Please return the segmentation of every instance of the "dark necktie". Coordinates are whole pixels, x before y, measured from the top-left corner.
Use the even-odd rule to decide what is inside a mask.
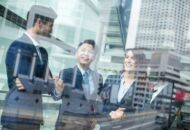
[[[83,86],[84,92],[86,97],[89,98],[90,94],[90,90],[89,79],[89,75],[86,71],[83,75]]]

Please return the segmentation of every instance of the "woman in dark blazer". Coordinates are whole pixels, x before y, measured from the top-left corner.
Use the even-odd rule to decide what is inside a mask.
[[[104,111],[109,113],[111,117],[120,118],[123,116],[125,111],[129,111],[131,112],[136,110],[133,107],[132,102],[136,85],[136,79],[135,81],[136,75],[136,68],[139,60],[139,56],[137,55],[135,50],[126,50],[125,55],[124,61],[123,70],[119,75],[109,75],[106,80],[104,84],[103,90],[101,91],[101,95],[103,99],[104,105]]]

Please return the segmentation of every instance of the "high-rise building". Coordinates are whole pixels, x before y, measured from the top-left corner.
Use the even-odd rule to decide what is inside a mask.
[[[132,0],[101,0],[101,16],[100,14],[102,25],[100,34],[102,38],[99,42],[101,43],[101,52],[100,54],[101,56],[99,60],[97,65],[97,69],[102,73],[103,77],[107,77],[107,75],[113,74],[117,74],[122,70],[123,64],[126,40],[128,33],[129,22],[131,14],[131,10]]]
[[[138,28],[136,36],[135,45],[135,47],[143,47],[153,49],[166,49],[173,50],[178,53],[183,54],[185,53],[185,49],[187,41],[189,27],[190,9],[190,4],[188,0],[142,0],[140,9],[139,14]]]

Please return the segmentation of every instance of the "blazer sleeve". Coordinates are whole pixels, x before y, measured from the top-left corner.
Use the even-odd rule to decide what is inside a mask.
[[[106,94],[108,98],[109,97],[111,96],[111,91],[113,84],[120,84],[120,75],[109,75],[106,79],[104,84],[103,87],[103,92],[104,92],[108,93]]]
[[[14,88],[16,84],[15,85],[15,81],[16,77],[13,76],[15,63],[16,61],[16,56],[19,49],[22,49],[18,46],[16,46],[16,41],[12,43],[9,48],[7,52],[5,62],[7,74],[8,81],[8,85],[9,89],[10,89]]]
[[[112,84],[110,79],[112,79],[112,77],[110,74],[105,81],[105,83],[104,83],[100,92],[100,95],[103,101],[111,99],[110,98],[111,94],[111,90]]]

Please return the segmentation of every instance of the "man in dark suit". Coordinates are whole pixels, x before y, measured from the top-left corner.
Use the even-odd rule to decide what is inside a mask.
[[[23,36],[16,40],[12,42],[7,52],[6,59],[6,65],[9,91],[7,95],[5,100],[5,104],[1,119],[2,127],[3,130],[40,130],[40,125],[44,124],[43,123],[42,102],[42,91],[33,89],[29,86],[25,87],[19,78],[19,74],[29,76],[32,72],[34,77],[42,79],[45,79],[46,75],[50,76],[48,65],[48,55],[45,49],[39,46],[37,39],[38,35],[49,37],[53,26],[54,20],[57,16],[55,12],[50,8],[35,5],[31,7],[31,8],[27,16],[27,29]],[[36,60],[33,67],[32,64],[34,57]],[[18,62],[18,54],[20,54],[19,65]],[[42,87],[41,85],[36,87]],[[30,91],[27,89],[30,88]],[[53,89],[52,92],[53,95]]]
[[[77,64],[74,68],[70,68],[62,70],[60,73],[60,79],[62,79],[65,87],[67,86],[71,87],[73,91],[75,90],[80,92],[85,95],[84,96],[84,101],[82,101],[83,99],[79,100],[80,96],[77,100],[74,96],[77,96],[75,95],[70,95],[70,100],[72,101],[68,104],[69,98],[67,101],[65,97],[63,97],[66,90],[64,88],[64,91],[59,93],[58,95],[60,95],[60,100],[62,97],[62,104],[60,107],[58,118],[56,124],[56,130],[89,130],[93,129],[93,122],[92,118],[89,118],[89,114],[87,110],[89,106],[85,103],[84,102],[92,101],[100,101],[100,97],[98,95],[99,88],[101,88],[103,84],[102,83],[102,76],[96,72],[90,69],[90,65],[94,58],[95,54],[95,42],[92,40],[84,40],[86,41],[80,43],[76,52]],[[65,110],[67,109],[65,108],[70,105],[70,109]],[[92,109],[90,110],[94,109],[96,108],[90,108]],[[78,102],[82,102],[84,103],[80,103]],[[86,104],[86,106],[83,105]]]

